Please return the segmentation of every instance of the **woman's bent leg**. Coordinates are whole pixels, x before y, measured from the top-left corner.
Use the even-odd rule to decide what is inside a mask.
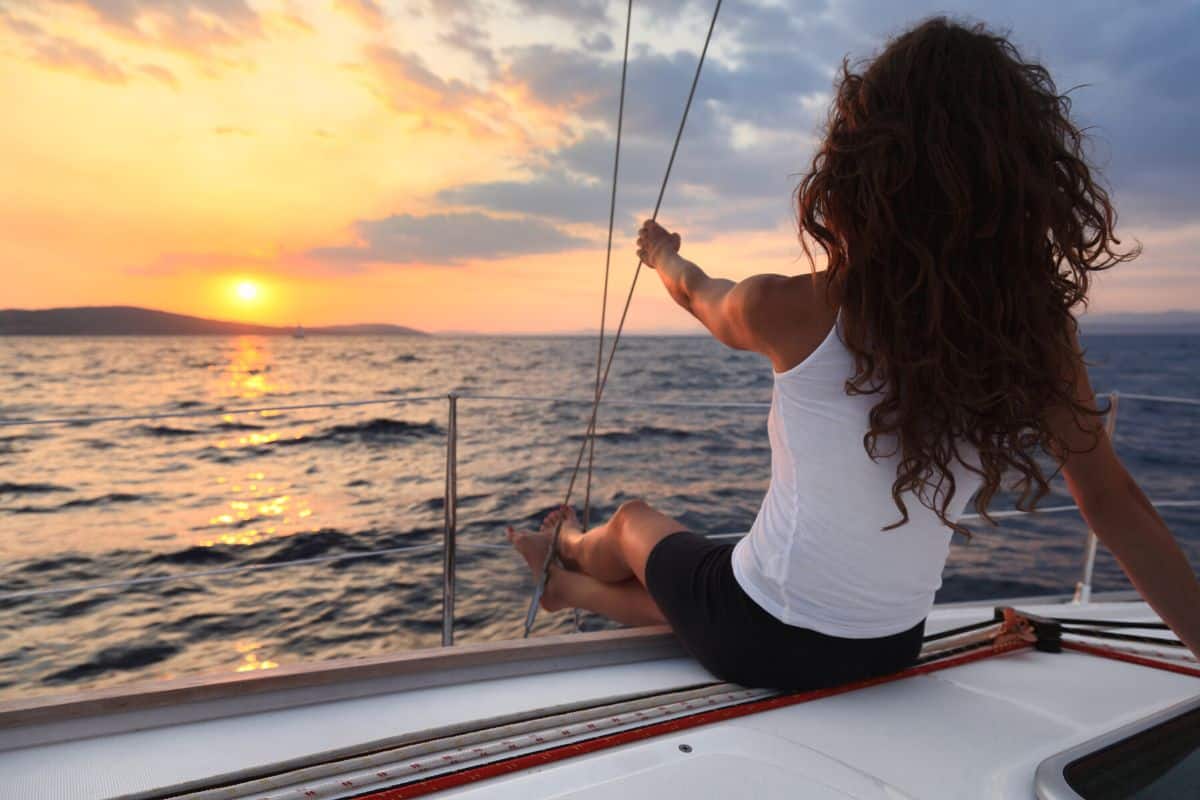
[[[585,574],[552,567],[543,600],[543,607],[552,611],[567,608],[582,608],[609,618],[626,625],[635,626],[666,624],[666,619],[644,586],[633,578],[620,583],[607,583]]]
[[[559,554],[565,563],[574,563],[586,574],[604,582],[617,583],[634,578],[645,587],[645,565],[650,552],[657,543],[668,535],[686,529],[682,524],[640,500],[632,500],[621,505],[609,521],[585,533],[574,527],[563,526],[559,540]]]
[[[570,571],[552,564],[541,600],[542,607],[550,612],[570,607],[583,608],[631,626],[663,624],[666,619],[644,586],[632,577],[620,583],[606,583],[584,573]],[[535,580],[539,577],[549,548],[550,536],[547,532],[522,532],[509,528],[508,538],[525,560]]]

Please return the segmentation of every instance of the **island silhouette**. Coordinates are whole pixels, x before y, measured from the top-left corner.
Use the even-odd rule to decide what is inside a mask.
[[[302,329],[292,326],[273,326],[209,319],[132,306],[90,306],[35,310],[13,309],[0,310],[0,335],[67,335],[90,336],[132,335],[239,335],[292,336]],[[303,335],[410,335],[425,336],[425,332],[413,328],[392,324],[352,324],[303,327]]]

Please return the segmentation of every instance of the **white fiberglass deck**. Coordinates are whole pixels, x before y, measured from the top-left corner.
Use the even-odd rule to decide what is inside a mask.
[[[685,797],[1032,798],[1035,767],[1050,755],[1109,730],[1200,694],[1198,678],[1074,652],[1050,654],[1025,650],[890,683],[657,737],[438,794],[476,798],[609,797],[644,798]],[[412,670],[402,675],[363,672],[340,683],[282,689],[241,698],[186,697],[158,709],[78,715],[66,706],[44,717],[34,708],[0,710],[0,798],[104,798],[143,794],[214,776],[250,770],[409,733],[540,708],[701,684],[713,679],[693,661],[673,653],[669,640],[659,636],[652,652],[643,648],[635,663],[624,663],[618,648],[600,648],[583,657],[543,652],[535,645],[498,663],[467,664],[435,674]],[[1145,621],[1157,618],[1141,602],[1103,602],[1080,605],[1017,605],[1035,614]],[[991,606],[935,608],[927,627],[928,634],[992,616]]]

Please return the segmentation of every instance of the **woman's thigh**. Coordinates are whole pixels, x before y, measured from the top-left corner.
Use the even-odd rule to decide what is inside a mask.
[[[683,524],[640,500],[634,500],[621,504],[608,526],[616,528],[621,552],[628,565],[642,585],[646,586],[646,566],[649,555],[658,543],[671,534],[686,530]]]

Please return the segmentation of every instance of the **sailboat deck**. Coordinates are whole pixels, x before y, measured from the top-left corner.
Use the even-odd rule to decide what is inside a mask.
[[[422,739],[422,732],[468,730],[481,720],[501,721],[538,709],[562,708],[710,683],[713,678],[683,653],[663,629],[640,629],[466,646],[372,660],[277,671],[250,679],[198,679],[0,707],[0,798],[161,796],[172,787],[195,789],[216,776],[243,776],[390,742]],[[520,798],[561,796],[716,797],[753,790],[754,797],[794,796],[801,786],[809,797],[1030,798],[1036,770],[1042,759],[1109,730],[1198,695],[1197,678],[1076,652],[1053,654],[1024,650],[964,665],[631,743],[444,792],[445,796]],[[1096,602],[1078,605],[1020,604],[1029,613],[1142,621],[1156,618],[1142,602]],[[936,607],[927,624],[930,633],[991,617],[991,606]]]

